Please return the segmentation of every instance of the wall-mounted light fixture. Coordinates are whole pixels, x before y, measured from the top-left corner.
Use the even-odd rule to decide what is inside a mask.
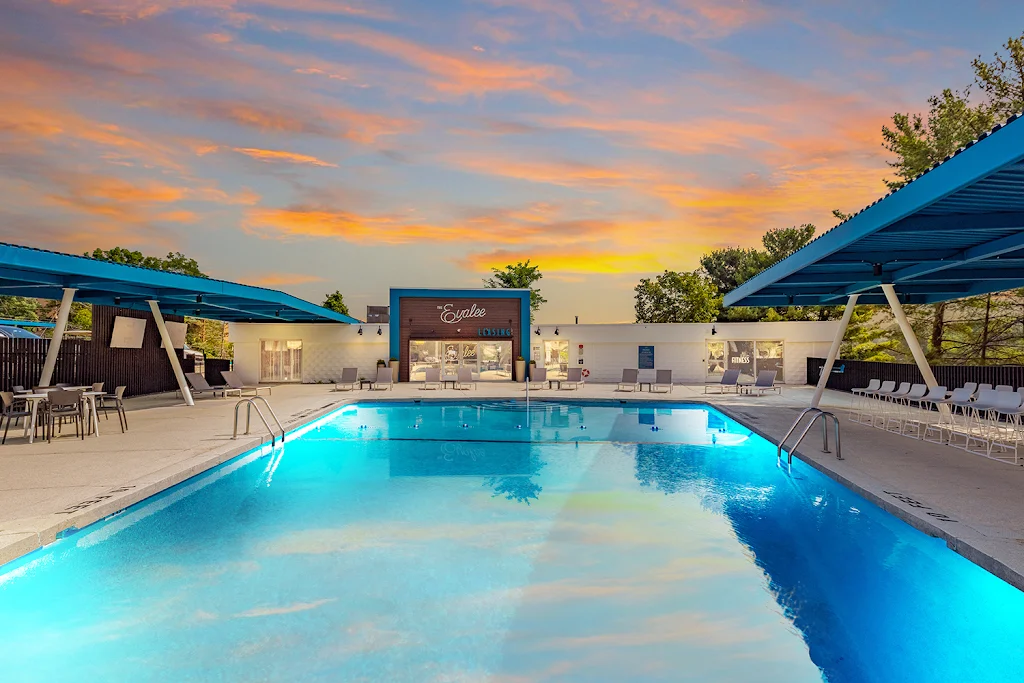
[[[377,335],[380,336],[382,335],[382,328],[379,326],[378,328]]]
[[[554,333],[557,337],[559,334],[559,329],[556,327],[555,331],[554,329]]]
[[[538,327],[535,331],[535,335],[539,336],[540,334],[541,336],[541,329]]]
[[[713,325],[711,331],[712,336],[717,335],[717,331],[715,326]]]
[[[204,295],[200,294],[196,296],[196,303],[202,303],[203,301],[203,296]]]
[[[116,306],[119,306],[121,302],[121,298],[119,297],[114,297],[113,301]]]
[[[194,314],[198,316],[201,312],[201,309],[198,309],[198,308],[194,310]]]
[[[874,263],[872,267],[872,274],[877,277],[882,275],[883,263]]]
[[[363,335],[363,328],[360,326],[357,331],[357,334],[361,336]]]

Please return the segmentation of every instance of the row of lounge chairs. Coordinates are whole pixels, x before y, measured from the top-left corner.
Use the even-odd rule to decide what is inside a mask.
[[[213,386],[207,382],[204,376],[198,373],[184,373],[190,387],[190,391],[194,397],[206,394],[210,394],[216,398],[219,394],[223,399],[230,395],[243,396],[246,392],[250,392],[254,395],[258,395],[262,392],[272,393],[272,387],[264,385],[246,385],[235,371],[222,371],[221,374],[225,384]]]
[[[994,459],[1018,461],[1018,449],[1024,442],[1024,387],[970,383],[949,392],[945,386],[928,387],[917,383],[876,380],[872,380],[866,387],[855,389],[848,419],[913,438],[956,447]]]
[[[756,393],[760,396],[769,391],[775,391],[781,395],[782,386],[775,383],[778,372],[774,370],[767,370],[759,371],[754,383],[743,383],[739,381],[741,371],[737,369],[729,369],[724,371],[720,383],[705,384],[705,394],[709,393],[709,389],[713,388],[717,389],[717,393],[727,393],[731,392],[752,394]]]

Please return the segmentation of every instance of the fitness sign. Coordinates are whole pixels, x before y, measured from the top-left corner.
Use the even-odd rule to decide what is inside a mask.
[[[472,304],[467,308],[457,308],[452,302],[437,306],[441,322],[452,325],[474,319],[485,318],[487,314],[486,308]],[[477,336],[482,337],[513,337],[513,330],[509,327],[482,327],[477,329]]]

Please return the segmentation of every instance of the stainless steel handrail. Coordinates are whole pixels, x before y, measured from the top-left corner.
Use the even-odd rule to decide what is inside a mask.
[[[777,456],[780,462],[785,443],[801,423],[807,414],[811,413],[812,417],[794,444],[792,448],[787,451],[787,464],[791,465],[793,454],[818,419],[822,419],[822,427],[823,443],[822,452],[830,454],[828,439],[828,421],[830,417],[833,422],[835,431],[836,453],[837,460],[843,460],[841,449],[840,426],[838,418],[832,413],[812,406],[802,411],[787,433],[779,443],[777,450]]]
[[[237,439],[238,421],[238,412],[240,407],[243,403],[247,405],[246,422],[246,428],[244,434],[250,434],[250,421],[252,408],[255,408],[258,415],[268,431],[272,438],[272,448],[276,443],[276,433],[267,421],[259,407],[255,402],[255,398],[261,399],[270,412],[281,432],[282,444],[285,439],[285,434],[280,422],[273,410],[265,398],[258,396],[257,397],[245,398],[240,399],[235,405],[233,433],[232,439]]]

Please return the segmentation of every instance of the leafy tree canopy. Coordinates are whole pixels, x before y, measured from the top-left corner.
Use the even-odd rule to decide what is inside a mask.
[[[540,289],[532,286],[543,277],[538,265],[530,265],[530,259],[525,262],[518,262],[514,265],[507,265],[504,269],[492,268],[492,276],[482,280],[486,288],[507,288],[530,289],[531,323],[537,310],[548,301],[540,295]]]
[[[699,271],[681,273],[667,270],[653,280],[645,278],[635,287],[635,310],[637,323],[705,323],[714,321],[721,305],[721,298],[715,285],[705,274]]]
[[[349,310],[344,301],[342,293],[338,290],[327,295],[322,305],[323,307],[344,315],[349,315]]]
[[[185,256],[179,252],[169,252],[165,258],[148,256],[139,251],[133,251],[119,247],[115,247],[108,250],[98,248],[84,256],[109,262],[199,277],[209,277],[201,271],[196,260]]]

